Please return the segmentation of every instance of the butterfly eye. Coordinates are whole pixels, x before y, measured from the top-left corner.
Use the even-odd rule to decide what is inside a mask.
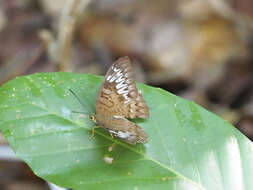
[[[95,121],[95,116],[93,115],[91,115],[90,118],[91,121]]]

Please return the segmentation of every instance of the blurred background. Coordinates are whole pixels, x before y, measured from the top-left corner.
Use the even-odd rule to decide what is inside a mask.
[[[37,72],[48,72],[65,71],[97,74],[103,75],[114,60],[122,56],[128,56],[132,59],[137,81],[161,88],[184,98],[194,101],[209,110],[219,115],[233,124],[253,141],[253,17],[253,0],[126,0],[0,0],[0,83],[2,84],[16,76],[30,74]],[[29,168],[12,154],[5,140],[0,133],[0,190],[47,190],[54,188],[33,175]]]

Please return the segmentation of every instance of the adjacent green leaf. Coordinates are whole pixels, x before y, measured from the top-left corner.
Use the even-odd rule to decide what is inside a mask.
[[[217,116],[209,112],[192,102],[181,99],[163,90],[139,84],[139,88],[142,92],[151,112],[150,118],[146,120],[140,119],[134,120],[149,134],[149,143],[132,146],[110,136],[103,128],[96,129],[95,138],[90,140],[91,128],[94,124],[89,121],[88,117],[84,118],[82,114],[76,114],[71,111],[83,111],[92,114],[95,110],[95,102],[98,89],[103,78],[90,75],[63,73],[49,73],[47,74],[36,74],[17,78],[7,83],[0,88],[0,129],[17,155],[28,164],[37,175],[47,180],[63,187],[72,188],[76,190],[90,189],[107,190],[151,190],[155,189],[166,190],[253,190],[253,147],[251,142],[230,124]],[[69,91],[70,87],[83,101],[85,109]],[[113,162],[110,166],[104,162],[104,155],[113,157]],[[117,143],[112,152],[108,152],[108,147],[113,143]]]

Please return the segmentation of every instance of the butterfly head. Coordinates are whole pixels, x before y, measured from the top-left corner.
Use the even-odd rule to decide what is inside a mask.
[[[97,123],[97,121],[95,115],[96,114],[91,114],[89,117],[89,118],[92,122]]]

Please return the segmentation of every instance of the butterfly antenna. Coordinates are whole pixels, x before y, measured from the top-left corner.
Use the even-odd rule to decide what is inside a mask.
[[[72,113],[77,113],[82,114],[89,115],[89,114],[85,112],[75,111],[71,110]]]
[[[70,89],[69,90],[79,102],[84,108],[86,108],[85,105],[81,100],[75,93],[75,92]],[[88,114],[88,113],[76,111],[72,111],[73,113],[77,113]]]

